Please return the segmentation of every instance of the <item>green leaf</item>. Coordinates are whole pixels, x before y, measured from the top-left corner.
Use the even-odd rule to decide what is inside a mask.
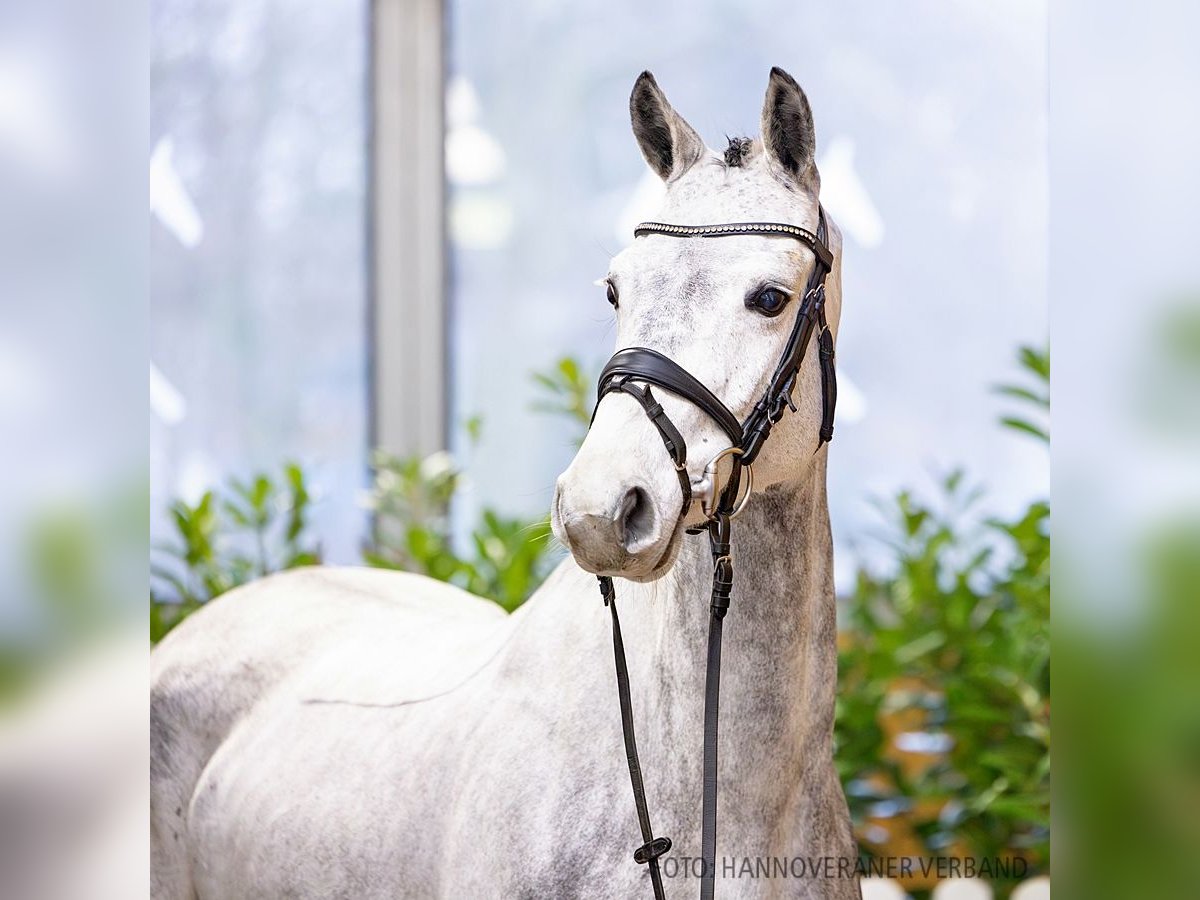
[[[1029,434],[1045,442],[1049,443],[1049,435],[1047,431],[1040,427],[1026,420],[1009,416],[1000,418],[1001,423],[1009,428]]]
[[[1050,409],[1050,399],[1048,395],[1036,392],[1030,389],[1015,385],[998,385],[993,388],[994,392],[1006,396],[1027,401],[1045,409]]]
[[[945,643],[946,635],[940,631],[933,631],[916,638],[896,650],[895,657],[900,664],[906,665],[926,655],[939,648]]]
[[[1050,380],[1050,356],[1048,347],[1043,350],[1028,346],[1022,346],[1018,352],[1018,358],[1023,367],[1037,376],[1039,380],[1046,382]]]
[[[237,525],[248,528],[252,526],[252,517],[246,512],[231,501],[224,501],[222,504],[223,509],[227,516]]]
[[[471,445],[476,446],[481,439],[483,426],[483,417],[479,415],[474,415],[465,419],[463,423],[463,428]]]

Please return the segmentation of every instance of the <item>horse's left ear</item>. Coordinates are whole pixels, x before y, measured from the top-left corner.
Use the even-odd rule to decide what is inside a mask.
[[[785,177],[802,182],[807,180],[815,171],[815,132],[811,109],[806,96],[795,80],[784,70],[774,66],[771,71],[763,109],[761,126],[763,147],[769,162]]]

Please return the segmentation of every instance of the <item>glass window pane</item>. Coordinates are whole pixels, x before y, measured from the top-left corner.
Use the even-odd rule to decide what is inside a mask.
[[[658,190],[630,133],[627,99],[637,73],[651,69],[673,104],[715,148],[729,135],[757,134],[769,68],[779,64],[798,79],[815,107],[824,200],[846,235],[838,435],[830,455],[830,500],[836,538],[862,534],[878,522],[866,498],[917,483],[962,462],[987,483],[992,506],[1007,513],[1048,488],[1044,449],[998,433],[1000,404],[989,388],[1013,374],[1016,346],[1046,341],[1045,9],[1042,3],[948,5],[928,17],[877,2],[801,5],[783,0],[750,4],[699,2],[680,7],[640,3],[490,5],[476,0],[450,3],[451,69],[447,108],[453,280],[451,347],[456,444],[473,468],[474,504],[533,513],[547,510],[554,479],[573,455],[567,427],[528,410],[535,393],[528,373],[569,352],[597,369],[613,350],[610,312],[600,288],[592,287]],[[484,416],[481,442],[471,452],[460,423],[476,413]],[[841,572],[853,558],[841,553]]]
[[[304,464],[322,491],[313,513],[329,560],[354,561],[366,516],[356,503],[365,478],[368,427],[366,234],[367,0],[335,0],[301,5],[260,0],[157,0],[152,4],[151,225],[152,291],[152,484],[155,540],[163,536],[162,510],[173,495],[191,498],[229,475],[244,477],[292,458]]]

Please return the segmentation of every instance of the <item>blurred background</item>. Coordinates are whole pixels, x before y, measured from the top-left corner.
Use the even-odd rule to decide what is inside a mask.
[[[595,375],[613,347],[611,310],[594,282],[660,200],[663,185],[646,167],[629,132],[628,94],[639,71],[652,69],[674,104],[715,148],[730,135],[757,134],[769,67],[788,68],[811,97],[818,128],[823,201],[846,235],[838,440],[831,454],[830,489],[843,634],[839,761],[866,856],[968,856],[1007,860],[994,891],[1002,895],[1049,868],[1047,153],[1046,7],[1040,2],[881,8],[876,4],[522,4],[502,10],[475,0],[300,3],[154,1],[151,8],[151,439],[152,639],[216,594],[267,571],[320,561],[409,568],[454,582],[515,609],[561,557],[544,525],[555,477],[567,466],[586,425]],[[911,878],[905,889],[926,897],[938,878]]]
[[[574,453],[598,368],[613,349],[610,311],[594,281],[659,195],[630,135],[626,100],[636,74],[650,68],[676,107],[714,147],[728,135],[755,134],[770,65],[787,68],[808,91],[817,122],[823,200],[846,233],[838,431],[829,469],[841,630],[837,757],[864,857],[999,857],[1010,869],[986,881],[873,883],[874,897],[1044,896],[1050,864],[1050,456],[1055,460],[1060,731],[1071,755],[1054,780],[1060,890],[1084,897],[1189,897],[1200,880],[1197,645],[1200,542],[1200,329],[1196,237],[1200,17],[1183,2],[1105,3],[719,4],[483,4],[473,0],[152,0],[144,5],[47,0],[0,11],[0,782],[0,895],[137,897],[145,881],[145,595],[153,642],[206,601],[269,570],[323,561],[422,570],[517,608],[559,557],[543,522],[554,478]],[[1059,411],[1049,448],[1050,328]]]
[[[862,3],[800,10],[792,3],[667,5],[526,4],[502,12],[471,0],[445,3],[442,15],[401,21],[426,47],[444,46],[444,75],[391,109],[397,66],[371,63],[371,3],[159,2],[152,4],[152,462],[154,508],[176,495],[193,501],[220,479],[296,457],[321,492],[313,511],[328,561],[355,560],[369,515],[357,498],[369,482],[367,451],[380,443],[425,452],[449,446],[468,477],[452,509],[456,524],[472,521],[482,507],[539,516],[574,449],[566,428],[531,409],[539,388],[529,376],[569,354],[592,376],[612,350],[611,315],[594,281],[656,202],[662,187],[644,164],[630,134],[626,101],[636,73],[651,68],[675,105],[715,147],[731,134],[756,134],[770,64],[788,68],[808,90],[817,117],[824,201],[847,235],[840,446],[830,459],[834,530],[844,551],[873,518],[866,498],[918,481],[927,486],[960,460],[971,459],[987,482],[992,511],[1011,512],[1048,489],[1044,452],[1023,442],[995,440],[993,383],[1009,372],[1017,345],[1046,343],[1046,131],[1045,12],[1042,3],[929,5],[927,13]],[[402,387],[372,379],[372,356],[410,353],[405,326],[372,335],[368,323],[394,320],[379,305],[420,306],[444,322],[444,357],[421,381],[438,428],[429,433],[400,421],[393,436],[378,431]],[[398,209],[416,222],[379,222],[393,211],[377,201],[380,177],[416,178],[431,136],[417,133],[424,111],[444,99],[446,192],[427,196],[431,210]],[[448,267],[441,285],[403,271],[376,277],[396,248],[371,239],[385,234],[412,244],[411,230],[437,230],[443,221],[447,240],[404,251],[412,266]],[[853,582],[852,553],[840,554],[844,587]],[[397,124],[372,130],[381,105]],[[152,532],[159,538],[171,523],[156,515]]]

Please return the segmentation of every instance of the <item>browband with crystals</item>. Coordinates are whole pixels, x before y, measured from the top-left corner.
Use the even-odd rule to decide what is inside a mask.
[[[656,233],[679,237],[713,237],[745,234],[789,236],[800,240],[810,247],[827,270],[832,266],[832,254],[821,239],[812,232],[802,227],[784,223],[764,222],[748,222],[705,225],[679,225],[657,222],[642,222],[635,227],[634,232],[635,237]]]

